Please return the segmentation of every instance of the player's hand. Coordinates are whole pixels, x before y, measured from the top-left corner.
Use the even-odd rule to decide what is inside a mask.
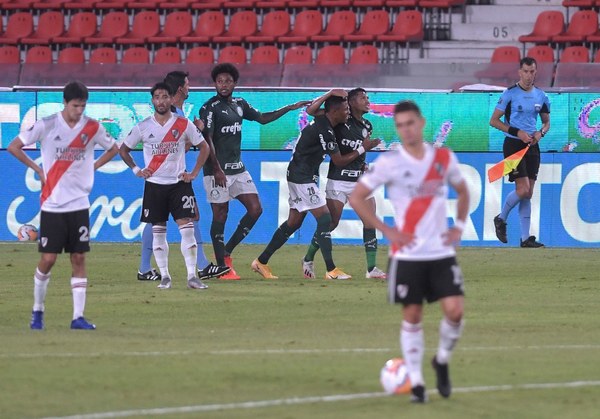
[[[365,149],[367,151],[371,150],[376,147],[381,143],[381,139],[377,139],[371,140],[369,135],[368,137],[364,139],[362,145]]]
[[[312,102],[312,100],[303,100],[305,101],[300,101],[293,104],[288,105],[288,109],[291,111],[292,110],[301,109],[299,108],[305,107],[311,104]]]
[[[348,94],[346,90],[342,89],[332,89],[328,92],[328,96],[332,96],[347,97]]]
[[[447,232],[442,235],[444,245],[451,245],[457,248],[459,244],[461,239],[462,234],[462,230],[452,227]]]
[[[194,180],[195,180],[197,176],[192,174],[192,173],[187,172],[183,172],[183,173],[179,175],[180,180],[184,181],[186,183],[190,183]]]
[[[193,122],[193,123],[200,132],[202,132],[203,131],[205,127],[204,122],[196,117],[194,117]]]
[[[518,135],[519,139],[523,142],[527,144],[531,143],[533,141],[533,137],[524,131],[523,130],[519,130]]]
[[[382,230],[382,232],[387,239],[388,239],[390,243],[395,245],[401,248],[406,246],[410,246],[414,241],[414,235],[403,232],[394,227],[386,226],[385,230]]]
[[[148,168],[144,168],[137,173],[136,176],[145,179],[147,179],[152,176],[153,172],[152,170]]]
[[[215,185],[218,187],[226,187],[227,178],[224,172],[220,167],[219,170],[214,171],[214,177]]]

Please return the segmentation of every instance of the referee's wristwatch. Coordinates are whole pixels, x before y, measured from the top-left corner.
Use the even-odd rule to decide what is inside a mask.
[[[539,131],[541,135],[541,137],[544,137],[546,135],[547,131],[544,131],[543,129]]]

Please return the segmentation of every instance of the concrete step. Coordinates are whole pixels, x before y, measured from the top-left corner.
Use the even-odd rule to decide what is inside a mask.
[[[533,26],[529,23],[497,23],[493,24],[485,23],[457,23],[453,22],[451,30],[451,39],[459,41],[464,40],[492,41],[501,42],[518,42],[518,37],[531,32]]]
[[[496,25],[501,22],[512,23],[526,23],[533,27],[533,24],[540,13],[547,10],[554,10],[561,11],[566,17],[566,9],[560,5],[556,6],[548,6],[541,7],[530,2],[526,4],[519,2],[518,5],[497,5],[499,4],[485,6],[479,5],[472,5],[467,7],[466,12],[466,23],[492,23]]]
[[[495,48],[499,46],[515,46],[520,47],[520,43],[510,42],[471,42],[449,41],[433,41],[424,43],[424,53],[422,59],[426,61],[435,62],[467,62],[472,63],[476,62],[483,63],[489,63],[492,55]],[[410,62],[413,62],[413,56],[416,61],[417,56],[411,55]]]

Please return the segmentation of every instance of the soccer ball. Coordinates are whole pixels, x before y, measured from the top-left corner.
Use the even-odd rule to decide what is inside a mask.
[[[28,224],[24,224],[19,228],[17,233],[17,237],[19,241],[33,241],[37,240],[38,236],[38,230],[34,225]]]
[[[411,385],[407,369],[403,359],[401,358],[395,358],[387,361],[381,370],[380,375],[380,381],[386,394],[406,394],[411,392]]]

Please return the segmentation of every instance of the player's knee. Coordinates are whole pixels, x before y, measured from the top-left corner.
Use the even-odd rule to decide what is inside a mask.
[[[42,253],[40,261],[38,268],[39,268],[41,272],[46,273],[50,271],[50,270],[54,265],[57,259],[57,255],[56,254],[46,253]]]
[[[456,305],[458,306],[451,307],[446,310],[445,315],[448,319],[449,320],[454,323],[460,323],[462,319],[464,312],[464,308],[460,305]]]
[[[83,267],[85,263],[85,254],[83,253],[72,253],[71,256],[71,262],[74,268],[75,267]]]
[[[253,220],[257,220],[262,214],[263,213],[263,209],[261,205],[259,204],[256,205],[248,209],[248,214]]]

